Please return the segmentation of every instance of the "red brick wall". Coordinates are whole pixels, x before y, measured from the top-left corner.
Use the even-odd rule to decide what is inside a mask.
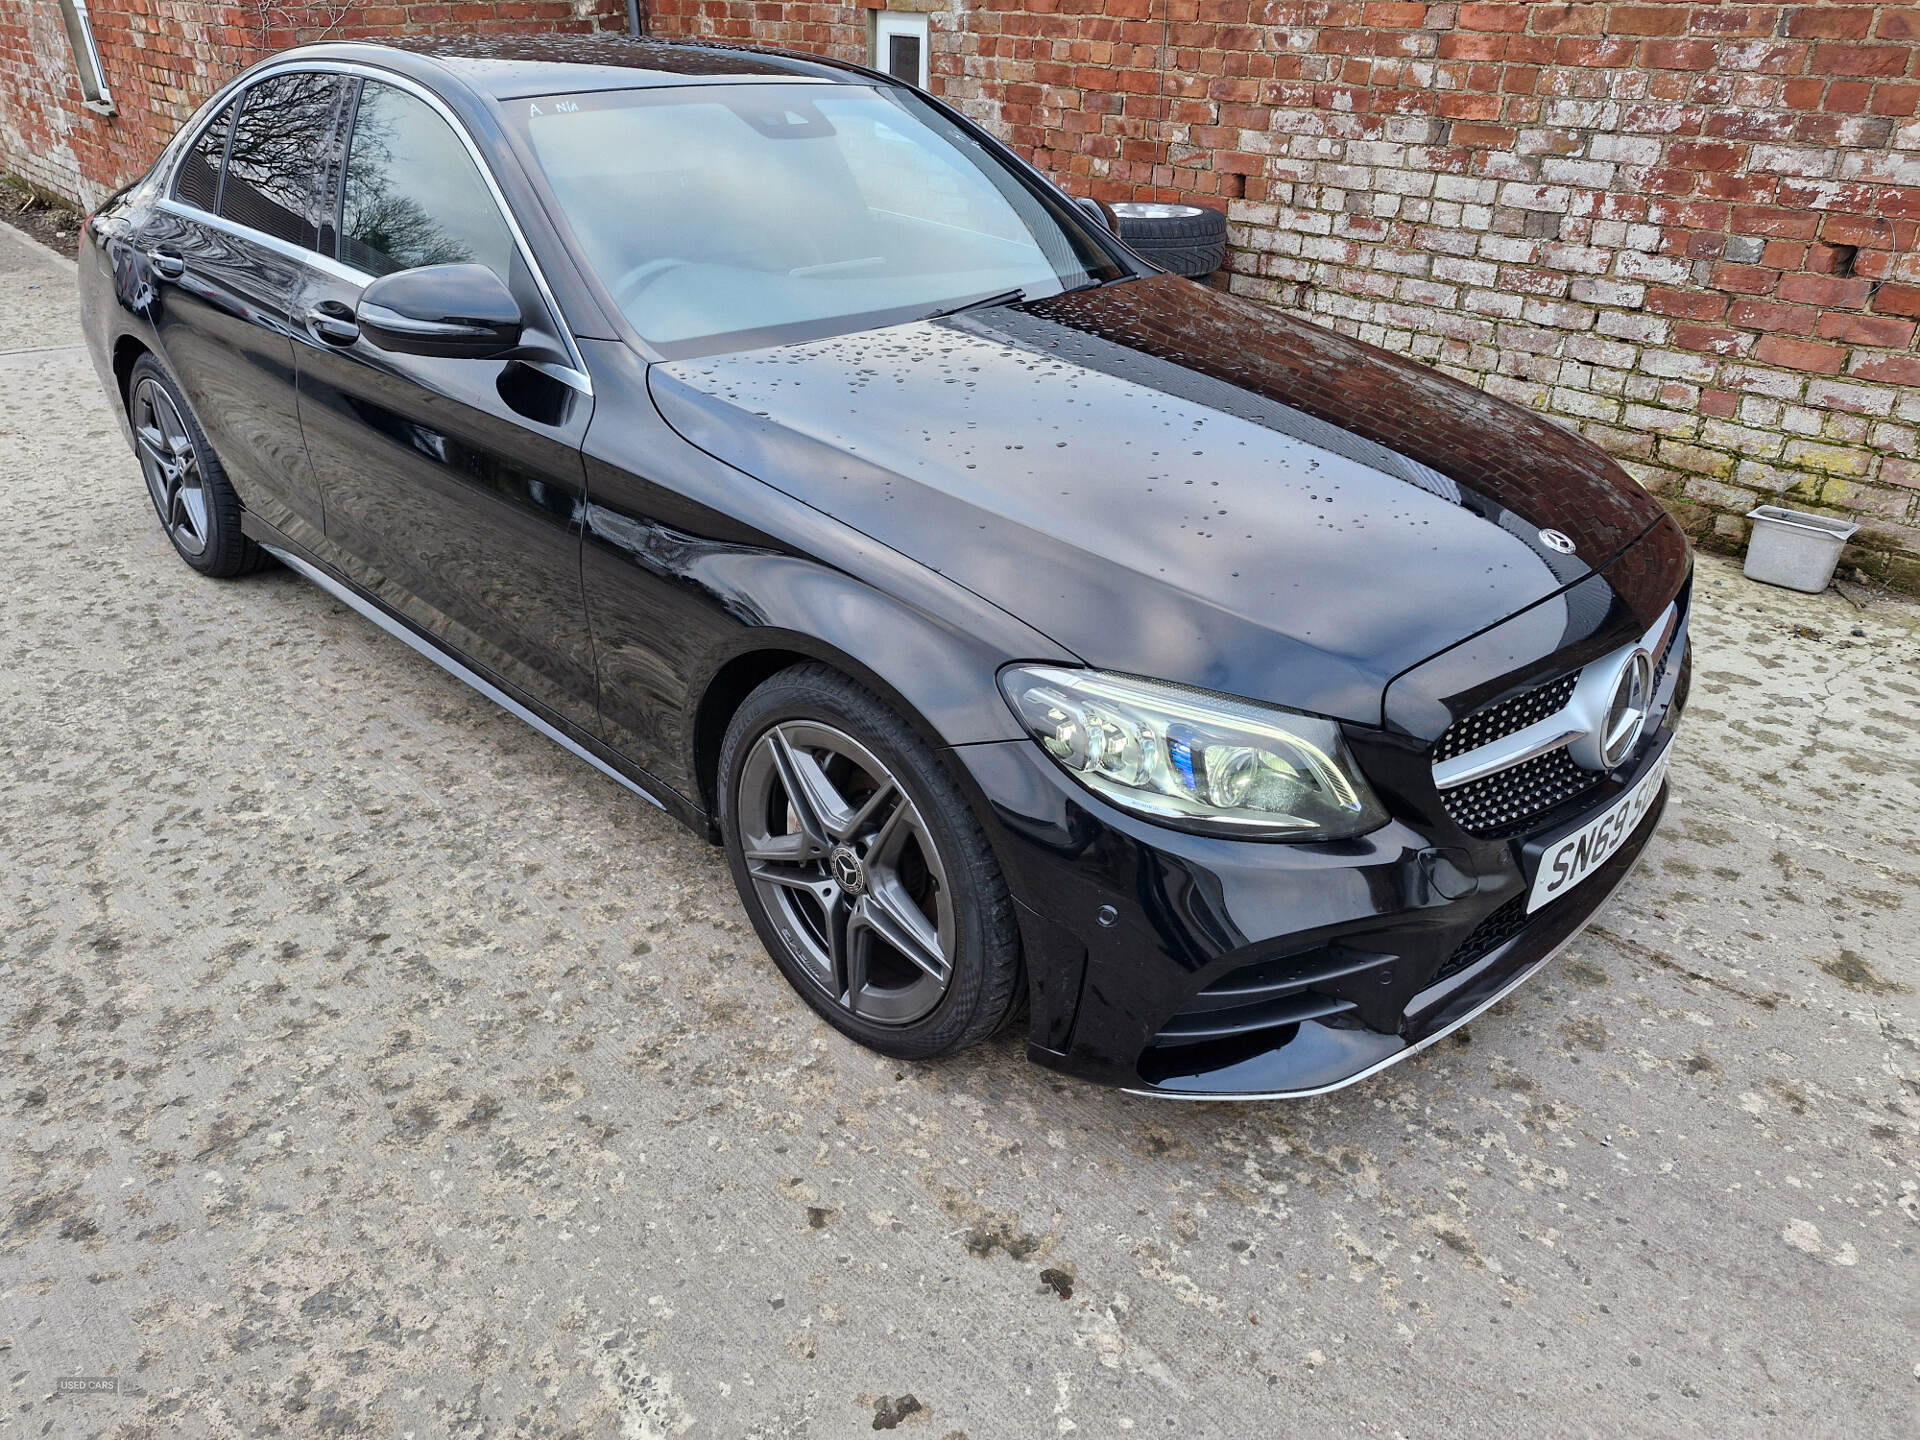
[[[894,8],[933,9],[932,88],[1003,135],[1074,191],[1110,199],[1195,197],[1229,210],[1231,288],[1436,365],[1578,429],[1619,457],[1703,539],[1739,544],[1751,505],[1774,499],[1863,521],[1854,561],[1920,586],[1920,352],[1920,4],[1799,5],[1290,3],[1268,0],[896,0]],[[865,60],[869,19],[864,7],[731,0],[651,0],[652,34],[745,38]]]
[[[374,0],[345,0],[307,5],[255,0],[91,0],[88,13],[117,114],[107,117],[84,108],[58,0],[0,0],[0,170],[89,205],[145,169],[180,124],[221,84],[247,65],[277,50],[318,38],[349,39],[404,33],[545,32],[627,28],[625,0],[474,0],[470,3],[378,3]]]

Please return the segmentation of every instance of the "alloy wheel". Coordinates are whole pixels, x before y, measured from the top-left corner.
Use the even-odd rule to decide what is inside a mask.
[[[206,484],[198,453],[179,409],[163,387],[150,378],[142,378],[133,395],[132,417],[138,458],[155,507],[169,535],[184,554],[199,555],[207,549],[209,529]]]
[[[932,1012],[949,989],[955,950],[955,915],[946,866],[920,812],[897,779],[865,746],[834,727],[808,719],[776,723],[756,740],[741,770],[736,819],[746,867],[759,897],[808,977],[838,1005],[869,1022],[905,1026]]]

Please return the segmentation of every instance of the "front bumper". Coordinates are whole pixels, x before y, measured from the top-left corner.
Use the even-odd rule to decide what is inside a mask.
[[[1157,827],[1109,807],[1065,776],[1029,741],[981,744],[955,750],[980,792],[1021,923],[1031,1002],[1030,1058],[1044,1066],[1139,1093],[1189,1099],[1264,1099],[1316,1094],[1350,1084],[1433,1043],[1495,1003],[1572,940],[1623,882],[1662,819],[1666,790],[1621,848],[1569,893],[1529,916],[1527,854],[1538,852],[1541,836],[1476,841],[1429,808],[1392,803],[1397,781],[1427,769],[1425,755],[1388,737],[1351,737],[1363,767],[1387,797],[1395,819],[1359,840],[1309,845],[1224,840]],[[1568,826],[1590,819],[1656,765],[1670,743],[1681,697],[1670,680],[1659,725]]]

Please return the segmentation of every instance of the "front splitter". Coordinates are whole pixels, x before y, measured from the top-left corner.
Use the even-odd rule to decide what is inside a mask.
[[[1122,1086],[1125,1093],[1166,1100],[1218,1102],[1240,1102],[1299,1099],[1336,1092],[1361,1082],[1435,1045],[1482,1015],[1528,981],[1580,937],[1637,868],[1664,812],[1670,790],[1664,786],[1647,834],[1629,860],[1568,934],[1456,1016],[1447,1019],[1435,1030],[1340,1079],[1316,1086],[1262,1091],[1214,1091]],[[1496,966],[1500,954],[1497,950],[1485,963]],[[1517,946],[1525,942],[1523,935],[1510,943]]]

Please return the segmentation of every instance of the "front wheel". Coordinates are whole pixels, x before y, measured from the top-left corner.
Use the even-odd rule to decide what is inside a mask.
[[[755,928],[790,984],[829,1022],[867,1047],[901,1058],[928,1058],[979,1042],[1002,1027],[1017,1001],[1021,976],[1018,939],[1010,898],[977,820],[931,750],[895,713],[864,689],[826,666],[806,664],[762,683],[735,713],[722,749],[718,800],[730,868]]]

